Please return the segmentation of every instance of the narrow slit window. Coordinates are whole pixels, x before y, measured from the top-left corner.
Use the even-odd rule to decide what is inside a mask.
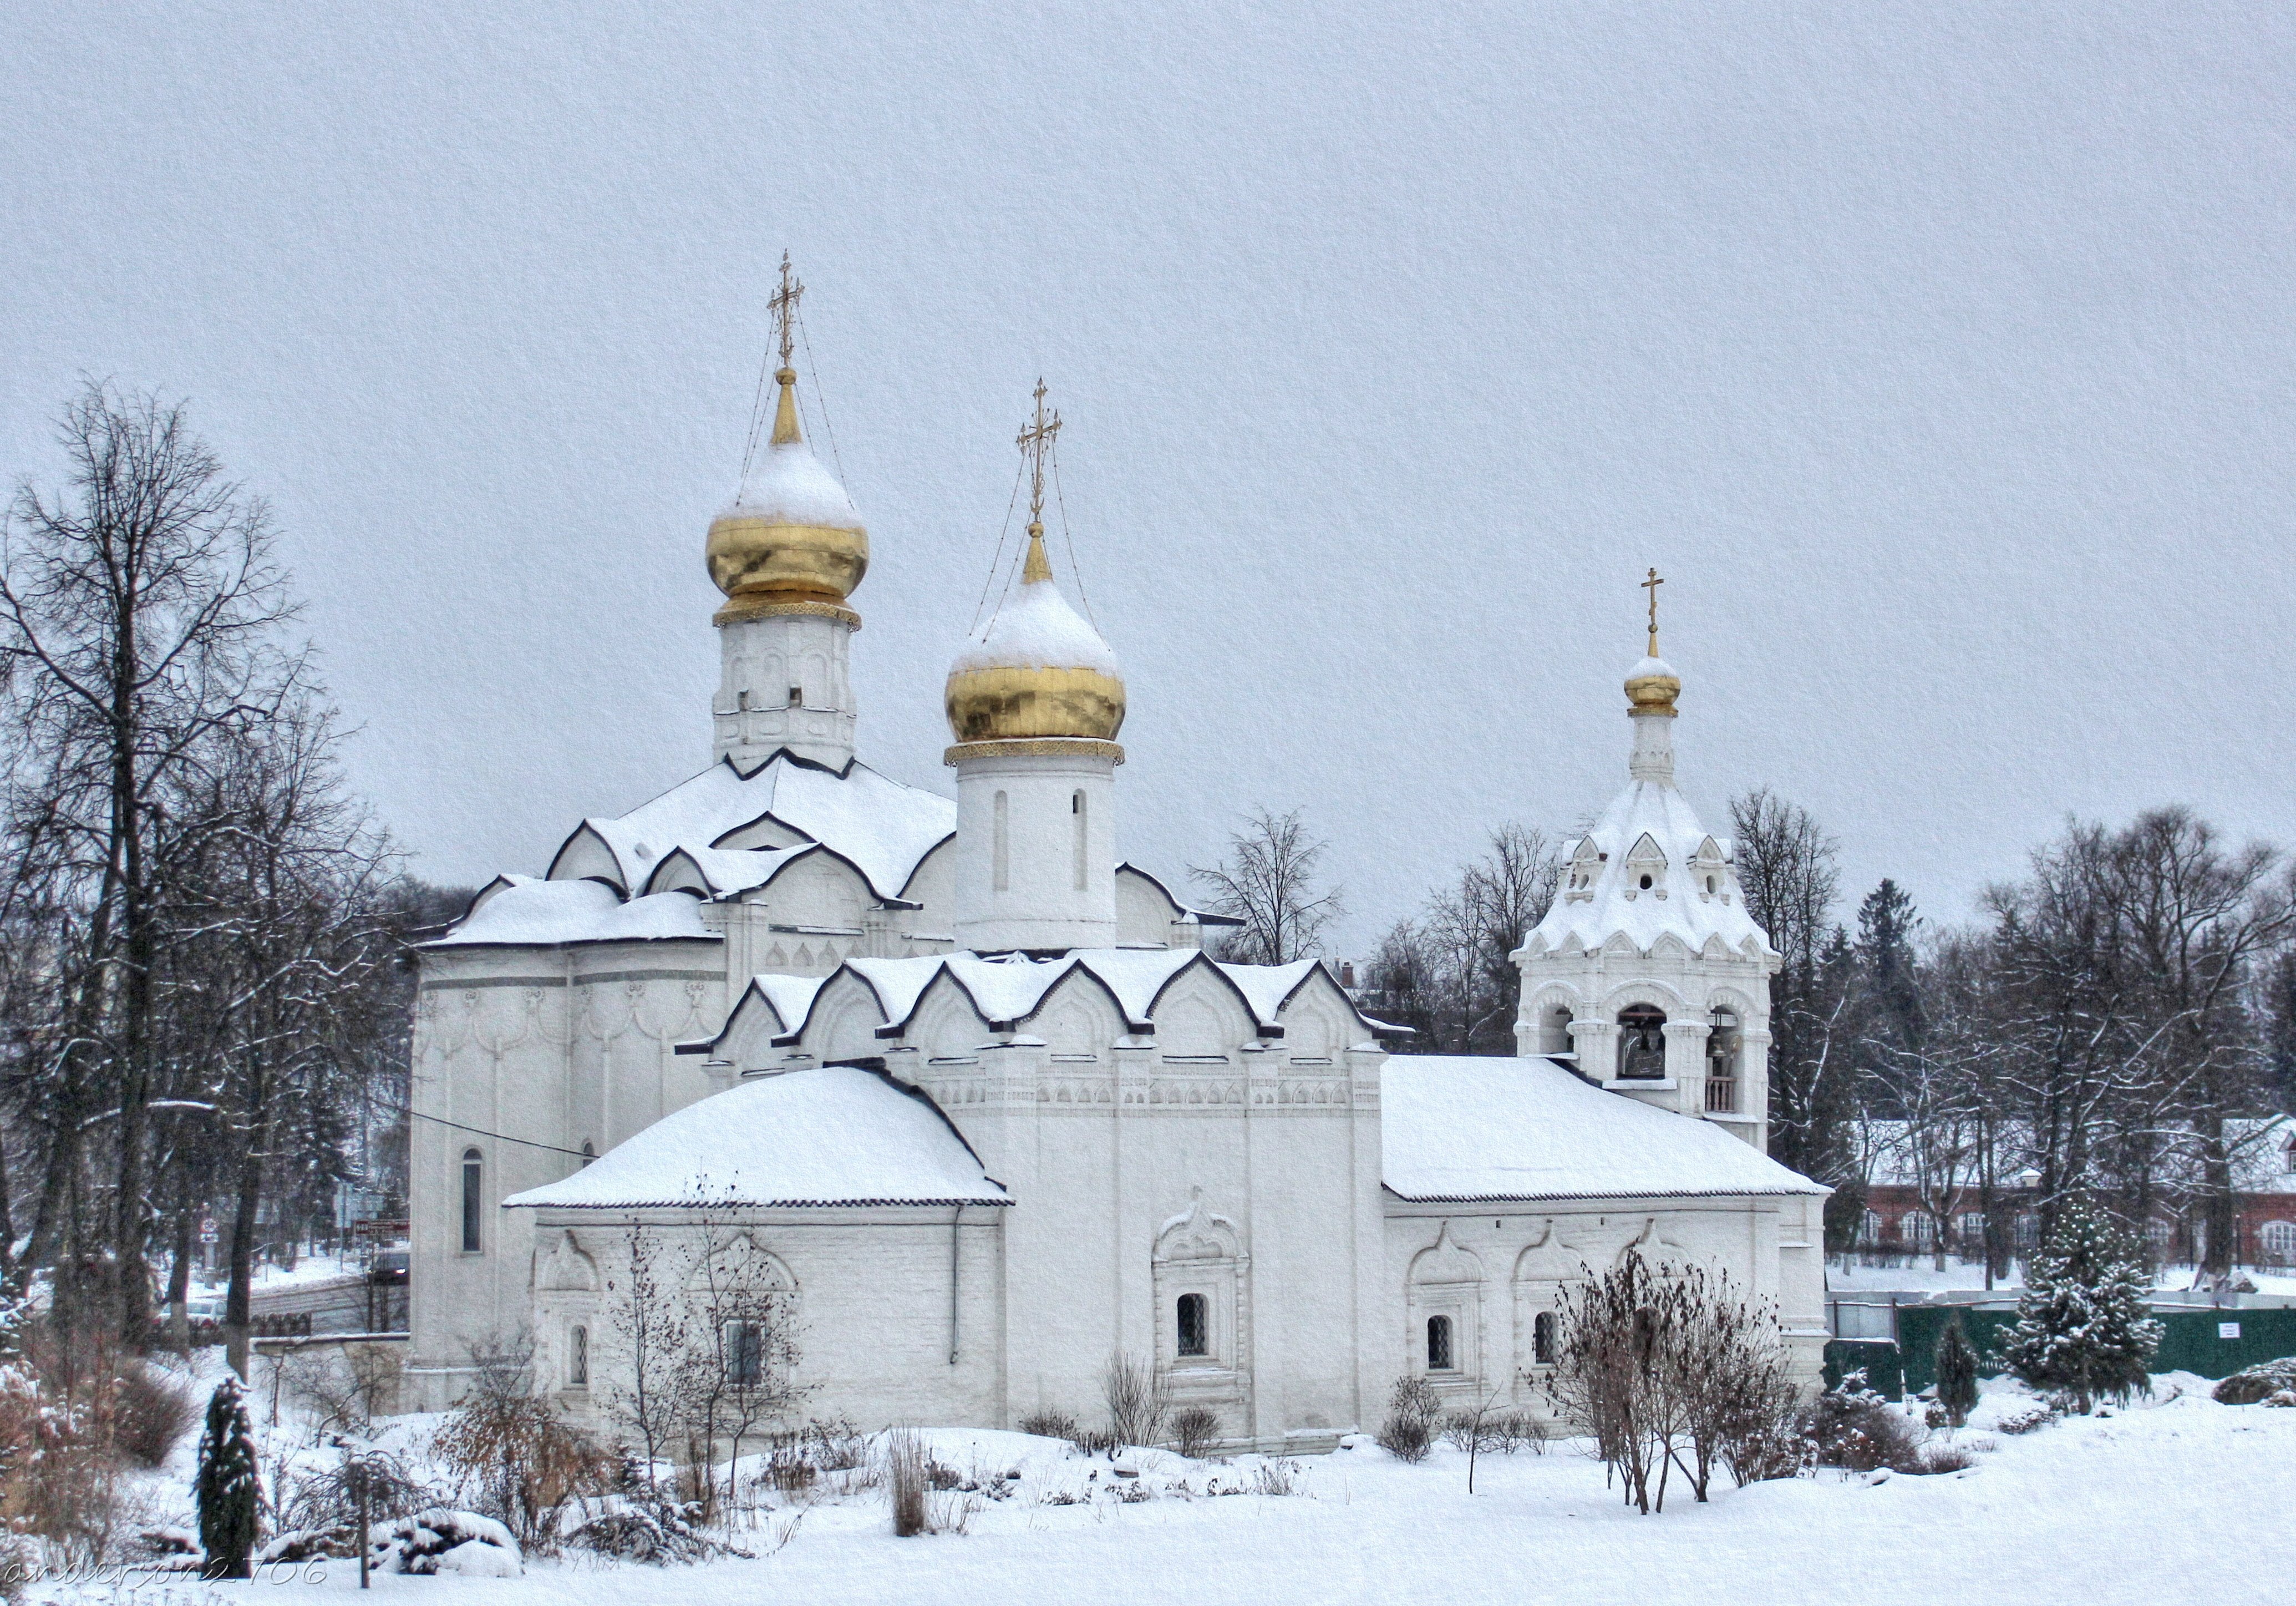
[[[586,1167],[596,1157],[594,1147],[591,1141],[586,1139],[581,1145],[580,1167]]]
[[[1535,1363],[1550,1366],[1555,1363],[1557,1322],[1554,1312],[1543,1311],[1537,1314],[1533,1326],[1533,1351]]]
[[[793,708],[801,707],[803,704],[803,688],[800,686],[793,685],[788,688],[787,705]]]
[[[462,1194],[461,1207],[462,1248],[466,1254],[481,1252],[484,1186],[482,1154],[474,1148],[466,1150],[462,1162]]]
[[[1078,891],[1086,890],[1088,883],[1088,807],[1086,796],[1081,788],[1072,793],[1073,871],[1073,887]]]
[[[1429,1318],[1427,1323],[1427,1367],[1430,1371],[1452,1371],[1455,1367],[1452,1318],[1439,1314]]]
[[[1180,1296],[1177,1308],[1177,1354],[1182,1357],[1203,1357],[1209,1355],[1208,1300],[1202,1293],[1190,1293]]]
[[[586,1326],[575,1325],[570,1332],[567,1384],[570,1388],[587,1388],[589,1381],[588,1335]]]

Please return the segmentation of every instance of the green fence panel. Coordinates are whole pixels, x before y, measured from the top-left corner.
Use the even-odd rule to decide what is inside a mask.
[[[1899,1347],[1888,1339],[1831,1339],[1824,1345],[1823,1377],[1827,1388],[1837,1388],[1848,1373],[1862,1369],[1866,1371],[1867,1387],[1890,1399],[1902,1399],[1905,1387]]]
[[[2175,1310],[2155,1311],[2164,1328],[2163,1342],[2151,1367],[2154,1372],[2182,1371],[2217,1380],[2259,1362],[2296,1355],[2296,1309]],[[1996,1357],[2000,1343],[2017,1321],[2014,1311],[1910,1305],[1898,1310],[1898,1347],[1904,1388],[1915,1395],[1935,1384],[1935,1346],[1950,1314],[1956,1309],[1988,1373],[1999,1370]]]

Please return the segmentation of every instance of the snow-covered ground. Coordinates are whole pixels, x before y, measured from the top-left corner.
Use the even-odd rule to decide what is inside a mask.
[[[1637,1517],[1605,1488],[1602,1467],[1567,1448],[1481,1459],[1470,1496],[1464,1456],[1446,1446],[1414,1468],[1368,1445],[1302,1462],[1296,1494],[1213,1494],[1213,1479],[1249,1484],[1251,1470],[1145,1456],[1141,1479],[1118,1480],[1105,1460],[1012,1434],[932,1433],[935,1458],[970,1473],[1023,1472],[1013,1498],[983,1502],[963,1535],[894,1538],[881,1493],[822,1501],[767,1520],[789,1542],[765,1557],[666,1569],[585,1558],[531,1562],[515,1580],[377,1576],[375,1591],[410,1606],[715,1606],[731,1599],[1008,1605],[1083,1602],[1521,1602],[1889,1606],[2209,1602],[2217,1606],[2282,1600],[2296,1568],[2296,1410],[2215,1405],[2202,1379],[2165,1377],[2153,1400],[2122,1412],[2057,1422],[2020,1437],[1967,1429],[1961,1437],[1980,1451],[1971,1470],[1937,1477],[1821,1475],[1722,1492],[1704,1508],[1672,1491],[1663,1515]],[[281,1606],[352,1606],[356,1564],[331,1562],[323,1581],[142,1585],[135,1601],[209,1606],[260,1596]],[[119,1588],[40,1586],[34,1595],[81,1606],[127,1598]],[[1154,1497],[1127,1502],[1100,1489],[1161,1485]],[[2010,1401],[1997,1384],[1980,1422]]]

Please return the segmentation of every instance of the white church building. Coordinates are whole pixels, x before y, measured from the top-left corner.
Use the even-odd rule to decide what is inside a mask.
[[[809,1414],[1004,1428],[1047,1407],[1097,1421],[1101,1369],[1115,1352],[1154,1363],[1177,1405],[1208,1405],[1232,1445],[1313,1451],[1379,1419],[1397,1376],[1422,1372],[1448,1395],[1538,1405],[1560,1289],[1627,1252],[1716,1267],[1777,1307],[1802,1368],[1814,1377],[1823,1340],[1822,1188],[1765,1157],[1767,977],[1778,960],[1738,895],[1728,841],[1707,834],[1673,783],[1676,676],[1652,651],[1628,678],[1629,784],[1572,852],[1556,903],[1521,948],[1521,1058],[1395,1056],[1324,964],[1222,964],[1203,945],[1218,924],[1116,855],[1127,688],[1107,642],[1062,596],[1033,515],[1018,578],[950,668],[944,690],[955,799],[895,782],[861,762],[849,661],[869,540],[848,494],[805,445],[786,357],[773,432],[707,537],[723,661],[709,767],[626,813],[580,821],[541,877],[503,876],[422,957],[414,1042],[412,1334],[402,1404],[437,1409],[466,1387],[474,1346],[529,1336],[537,1382],[575,1416],[604,1416],[628,1362],[616,1347],[633,1232],[731,1243],[782,1292]],[[1040,392],[1028,446],[1039,474],[1052,434]]]

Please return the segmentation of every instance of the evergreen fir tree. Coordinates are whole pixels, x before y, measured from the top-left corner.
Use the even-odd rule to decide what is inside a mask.
[[[208,1578],[244,1579],[251,1576],[250,1561],[258,1536],[258,1458],[242,1387],[237,1378],[226,1375],[211,1396],[201,1444],[194,1487],[201,1541],[207,1561],[201,1576]]]
[[[1937,1397],[1953,1428],[1963,1427],[1978,1401],[1978,1354],[1965,1332],[1959,1311],[1951,1312],[1938,1338],[1933,1360]]]
[[[2163,1325],[2147,1314],[2146,1280],[2134,1242],[2083,1201],[2076,1200],[2064,1209],[2044,1251],[2033,1257],[2019,1306],[2019,1322],[2001,1347],[2007,1368],[2035,1389],[2070,1396],[2077,1409],[2086,1413],[2099,1398],[2122,1399],[2149,1386],[2149,1364],[2163,1337]]]

